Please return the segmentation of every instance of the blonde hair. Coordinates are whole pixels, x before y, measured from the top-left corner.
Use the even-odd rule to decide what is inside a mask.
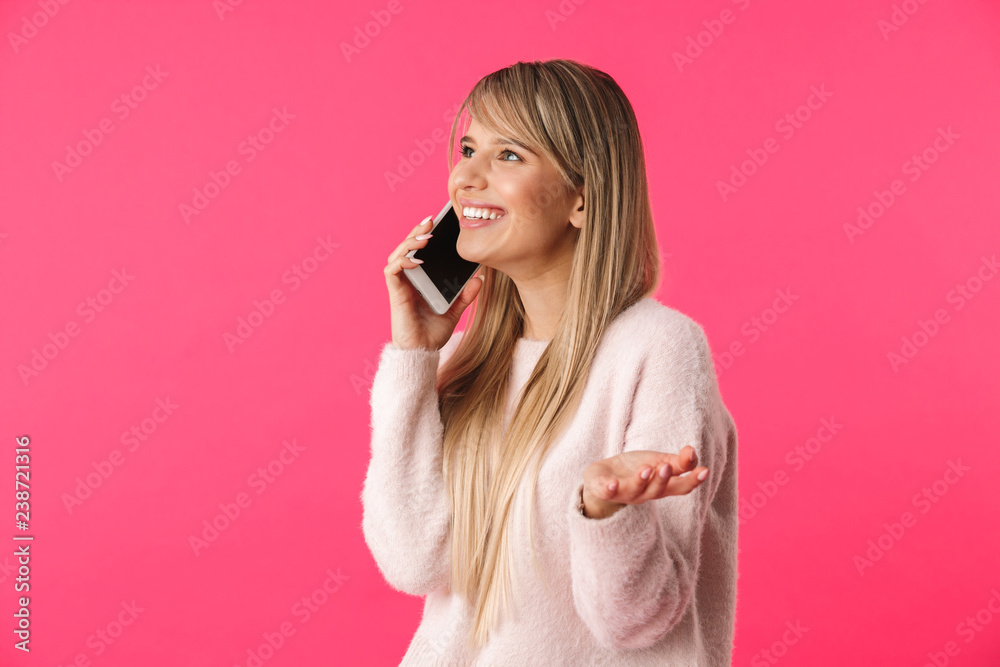
[[[576,409],[596,348],[607,326],[620,312],[656,291],[660,277],[659,254],[648,193],[643,150],[633,109],[617,83],[607,73],[571,60],[520,62],[485,76],[473,87],[453,122],[448,146],[453,148],[456,129],[465,109],[488,133],[515,138],[554,162],[568,193],[582,185],[586,216],[575,245],[566,303],[556,331],[523,388],[506,431],[502,433],[510,365],[517,339],[524,335],[524,309],[512,279],[490,267],[482,267],[484,282],[460,344],[438,374],[437,387],[444,431],[442,464],[452,506],[450,589],[464,596],[475,611],[467,646],[477,652],[510,609],[510,511],[529,462],[534,461],[528,523],[531,532],[535,490],[544,454]],[[454,165],[454,151],[449,149],[449,171]],[[536,569],[538,562],[532,536],[531,549]],[[547,206],[542,196],[537,206]]]

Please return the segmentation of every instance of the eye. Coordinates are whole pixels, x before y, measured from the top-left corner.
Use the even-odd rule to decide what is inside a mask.
[[[517,161],[523,161],[520,155],[509,149],[504,149],[499,155],[504,155],[508,154],[513,156],[517,158],[516,162]],[[466,152],[468,150],[472,150],[471,147],[465,144],[461,144],[460,153],[462,157],[470,157]],[[504,161],[514,161],[512,160],[501,160]]]

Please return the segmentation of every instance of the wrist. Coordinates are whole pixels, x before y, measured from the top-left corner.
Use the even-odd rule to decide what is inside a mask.
[[[585,484],[581,494],[581,506],[583,515],[588,518],[597,519],[606,518],[611,516],[626,505],[624,504],[611,501],[606,501],[595,497],[588,493]]]

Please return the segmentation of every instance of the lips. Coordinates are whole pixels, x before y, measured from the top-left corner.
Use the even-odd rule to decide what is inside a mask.
[[[462,209],[469,208],[482,209],[488,212],[492,212],[495,211],[500,216],[507,215],[507,210],[492,203],[479,200],[460,198],[459,203]]]
[[[470,220],[495,221],[504,218],[507,214],[506,210],[475,207],[471,207],[462,210],[462,218]],[[468,210],[474,212],[472,217],[467,217],[464,210]]]
[[[457,211],[461,228],[470,229],[484,227],[506,219],[507,210],[488,202],[478,200],[459,198],[460,209]],[[481,209],[490,213],[495,212],[499,217],[492,219],[488,218],[466,218],[465,213],[466,208]]]

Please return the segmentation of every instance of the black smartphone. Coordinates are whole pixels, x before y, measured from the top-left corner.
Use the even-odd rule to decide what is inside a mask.
[[[481,264],[464,260],[457,252],[457,241],[460,231],[458,219],[450,200],[434,219],[431,229],[432,236],[423,248],[413,249],[406,256],[424,261],[416,268],[403,268],[407,278],[418,291],[436,314],[444,314],[451,306],[469,280],[473,277]]]

